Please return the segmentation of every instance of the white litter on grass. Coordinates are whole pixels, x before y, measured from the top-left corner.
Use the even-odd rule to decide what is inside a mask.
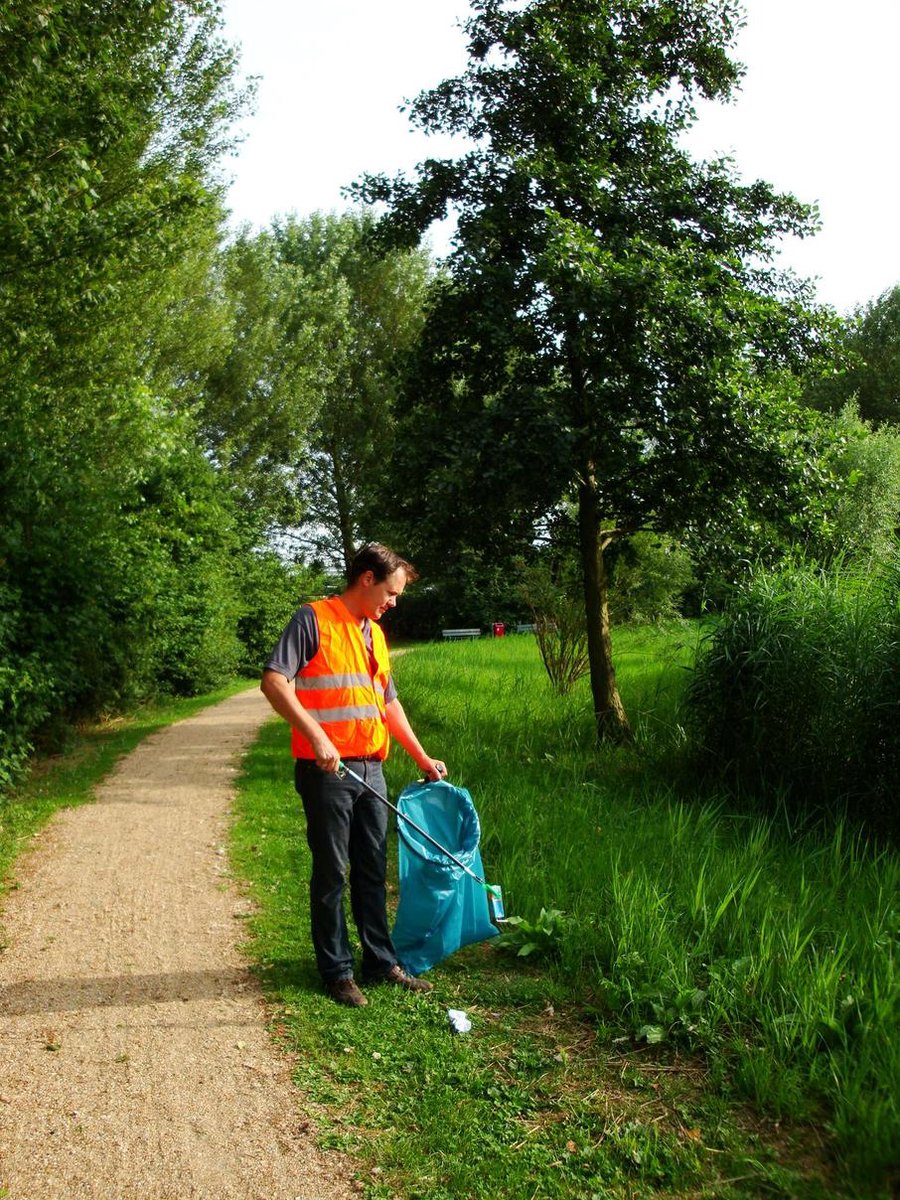
[[[449,1009],[447,1011],[448,1020],[451,1031],[458,1034],[466,1033],[471,1030],[472,1025],[465,1012],[461,1010]]]

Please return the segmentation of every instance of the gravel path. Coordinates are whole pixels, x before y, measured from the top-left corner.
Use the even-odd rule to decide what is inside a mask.
[[[12,1200],[334,1200],[354,1195],[346,1162],[315,1150],[288,1064],[269,1041],[261,995],[236,947],[246,906],[228,878],[225,839],[237,758],[271,710],[255,688],[147,738],[99,787],[96,804],[61,812],[18,865],[20,886],[6,897],[0,958],[0,1194]]]

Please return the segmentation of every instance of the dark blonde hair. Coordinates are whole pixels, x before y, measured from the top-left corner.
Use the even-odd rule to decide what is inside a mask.
[[[413,582],[419,577],[415,567],[386,546],[376,542],[370,542],[359,549],[352,560],[347,573],[347,582],[350,587],[366,572],[371,570],[377,582],[381,582],[398,569],[403,569],[407,582]]]

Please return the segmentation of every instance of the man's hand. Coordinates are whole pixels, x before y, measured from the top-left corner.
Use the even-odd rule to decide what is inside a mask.
[[[445,763],[443,761],[426,758],[418,764],[423,771],[427,780],[432,781],[438,781],[446,777],[448,773]]]
[[[323,729],[304,709],[297,698],[293,684],[277,671],[265,670],[262,678],[261,689],[274,710],[307,738],[314,752],[316,764],[324,771],[335,774],[339,771],[340,756],[336,748]]]
[[[312,738],[311,742],[315,755],[315,760],[318,767],[325,772],[338,774],[341,760],[338,750],[327,736],[323,732],[320,737]]]

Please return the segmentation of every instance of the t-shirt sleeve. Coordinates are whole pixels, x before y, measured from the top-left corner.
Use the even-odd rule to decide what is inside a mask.
[[[318,652],[320,639],[317,620],[313,609],[308,605],[303,605],[293,616],[281,635],[265,665],[265,669],[276,671],[292,681],[296,676]]]

